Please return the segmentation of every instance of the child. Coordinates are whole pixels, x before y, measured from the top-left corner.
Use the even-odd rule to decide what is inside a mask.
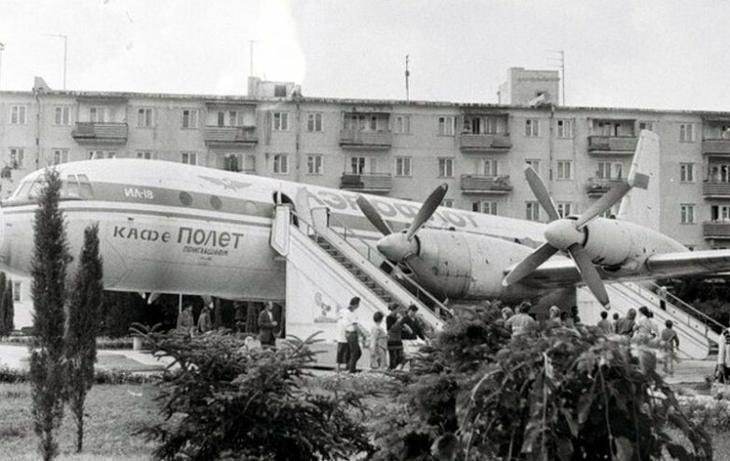
[[[670,319],[665,322],[666,328],[661,333],[661,343],[665,353],[664,370],[669,376],[673,375],[674,363],[674,349],[679,346],[679,339],[675,330],[673,330],[673,323]]]
[[[382,323],[384,316],[382,312],[378,311],[373,316],[374,324],[371,329],[370,346],[370,351],[371,355],[370,360],[371,369],[376,370],[386,368],[386,358],[388,347],[388,337],[385,329],[383,328]]]

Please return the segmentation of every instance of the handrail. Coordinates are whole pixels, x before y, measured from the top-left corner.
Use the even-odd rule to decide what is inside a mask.
[[[342,238],[348,245],[363,256],[376,267],[384,273],[377,264],[375,264],[372,258],[372,253],[377,251],[370,246],[370,244],[350,231],[351,238],[354,238],[361,242],[367,249],[367,254],[363,254],[357,247],[349,242],[347,234],[349,228],[346,226],[336,218],[330,215],[330,221],[337,224],[343,229]],[[445,313],[451,317],[452,313],[450,309],[437,299],[427,290],[406,274],[400,271],[401,274],[406,281],[415,288],[418,293],[421,293],[434,303],[438,310],[434,309],[437,315]],[[391,269],[395,269],[398,267],[385,258],[383,260]],[[328,227],[332,228],[329,224]]]
[[[671,297],[672,301],[676,300],[675,304],[679,304],[679,306],[674,306],[679,310],[684,312],[689,318],[684,322],[691,327],[690,318],[701,323],[705,326],[705,334],[709,326],[708,323],[716,327],[720,327],[721,330],[725,328],[723,325],[697,309],[675,296],[667,292],[667,298]],[[621,286],[641,296],[647,297],[642,291],[641,285],[630,283],[620,283]],[[661,299],[659,295],[650,290],[646,290],[651,294]],[[661,287],[653,282],[649,282],[650,285],[657,288]],[[694,318],[689,316],[691,314],[696,314]],[[633,287],[634,284],[638,289]]]

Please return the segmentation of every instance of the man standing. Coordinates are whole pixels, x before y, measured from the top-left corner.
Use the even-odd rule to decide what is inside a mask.
[[[730,328],[726,328],[720,335],[716,374],[717,382],[726,383],[730,382]]]
[[[404,323],[409,327],[405,332],[404,330],[403,339],[412,340],[418,339],[427,340],[423,330],[423,327],[420,320],[417,316],[418,307],[412,304],[408,308],[407,314]]]
[[[178,319],[177,328],[177,332],[183,334],[188,337],[192,336],[193,331],[195,327],[194,319],[192,310],[192,306],[188,305],[183,310],[180,314]]]
[[[393,303],[388,306],[389,313],[386,318],[387,344],[389,359],[389,369],[396,369],[400,364],[404,362],[403,347],[402,336],[405,318],[401,311],[401,309],[397,304]]]
[[[213,311],[213,304],[212,300],[208,307],[204,307],[199,317],[198,322],[198,331],[202,334],[212,330],[212,324],[211,315]]]
[[[518,310],[519,312],[506,321],[506,325],[512,330],[512,339],[525,335],[529,335],[533,333],[537,330],[538,324],[529,314],[531,308],[531,304],[525,300],[520,306]]]
[[[624,317],[617,321],[615,328],[617,334],[623,335],[631,337],[633,333],[635,325],[635,319],[637,313],[635,309],[631,308],[628,312],[626,317]]]
[[[354,374],[357,370],[357,362],[362,354],[360,346],[360,337],[368,337],[359,323],[355,312],[359,307],[360,301],[360,297],[353,297],[344,313],[344,323],[348,349],[348,371]]]
[[[259,339],[263,347],[275,347],[275,336],[274,331],[278,324],[274,319],[273,314],[273,302],[267,302],[263,311],[259,315],[258,319],[259,335]]]

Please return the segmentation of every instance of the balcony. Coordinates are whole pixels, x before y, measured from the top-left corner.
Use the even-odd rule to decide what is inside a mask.
[[[605,194],[609,190],[616,184],[625,181],[622,179],[616,179],[594,178],[589,178],[589,179],[586,185],[586,192],[589,197],[599,197]]]
[[[704,139],[702,142],[702,154],[709,154],[730,155],[730,139]]]
[[[478,134],[462,133],[460,136],[460,150],[463,152],[493,152],[491,153],[507,152],[512,146],[510,136],[509,134]]]
[[[77,122],[75,128],[71,133],[72,137],[81,145],[123,145],[127,143],[128,133],[128,125],[125,123],[108,123],[86,122]]]
[[[706,198],[730,198],[730,182],[710,181],[705,181],[703,184],[703,196]]]
[[[634,136],[613,136],[593,135],[588,137],[588,152],[592,154],[619,154],[632,155],[635,151],[638,140],[638,138]]]
[[[204,141],[207,146],[213,148],[242,148],[255,146],[258,141],[256,127],[252,126],[237,127],[233,126],[206,126],[204,132]]]
[[[513,187],[510,182],[508,175],[496,176],[462,175],[461,178],[461,189],[464,194],[487,194],[504,195],[509,193],[512,191]]]
[[[364,131],[348,129],[343,129],[340,133],[340,146],[343,148],[357,150],[361,149],[374,150],[387,150],[391,148],[392,144],[392,133],[389,131]]]
[[[348,190],[371,193],[387,193],[391,191],[392,187],[392,178],[391,174],[382,174],[378,173],[370,174],[364,174],[360,175],[356,174],[343,173],[341,180],[341,188]]]
[[[705,239],[725,240],[730,239],[730,221],[725,222],[721,221],[707,221],[703,223],[703,235]]]

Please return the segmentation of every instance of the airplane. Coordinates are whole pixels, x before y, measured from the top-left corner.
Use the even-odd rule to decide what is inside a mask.
[[[533,171],[526,170],[527,181],[552,221],[547,224],[454,209],[439,206],[447,187],[439,186],[423,204],[392,198],[358,193],[178,163],[138,159],[99,159],[55,165],[63,181],[60,206],[64,214],[71,255],[79,254],[86,225],[99,223],[100,251],[104,261],[104,287],[110,290],[157,293],[179,293],[243,300],[285,300],[285,266],[269,244],[275,205],[286,202],[295,210],[295,225],[303,226],[311,209],[326,206],[334,229],[346,227],[350,233],[376,245],[384,259],[409,268],[424,287],[450,299],[487,299],[521,300],[585,283],[606,308],[610,305],[602,281],[645,279],[713,273],[730,269],[730,250],[689,251],[685,246],[663,234],[625,220],[598,217],[634,187],[642,187],[648,178],[641,173],[640,154],[658,154],[658,137],[643,131],[629,177],[602,197],[580,216],[560,219],[543,183]],[[0,269],[19,276],[29,276],[33,249],[31,236],[37,197],[45,182],[43,169],[25,176],[12,196],[0,206]]]

